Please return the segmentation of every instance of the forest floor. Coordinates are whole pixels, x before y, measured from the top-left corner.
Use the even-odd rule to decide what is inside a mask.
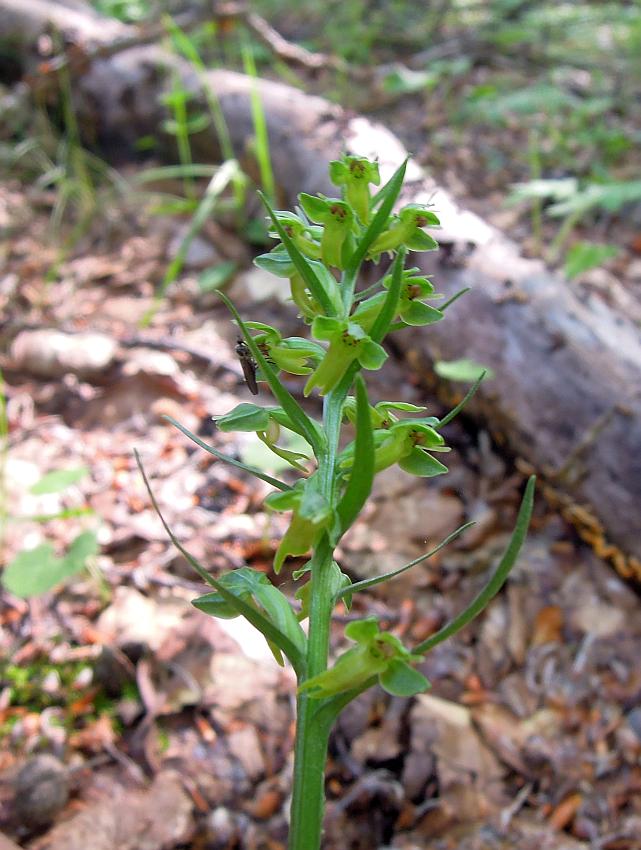
[[[183,219],[153,216],[128,200],[108,205],[62,259],[49,227],[54,196],[10,181],[0,188],[0,225],[8,235],[0,277],[0,356],[9,431],[3,472],[6,509],[3,562],[47,540],[61,556],[81,530],[93,529],[101,547],[91,566],[45,594],[26,600],[4,592],[0,611],[0,850],[144,850],[278,850],[285,849],[294,723],[294,678],[278,666],[260,636],[236,621],[211,620],[188,604],[204,590],[184,558],[174,550],[150,504],[132,453],[138,449],[164,517],[185,546],[215,573],[247,564],[267,572],[287,520],[262,509],[268,487],[198,449],[163,417],[169,415],[218,448],[267,470],[268,460],[249,439],[217,432],[211,418],[250,398],[234,349],[236,332],[218,298],[197,286],[202,272],[232,259],[239,266],[229,290],[244,316],[279,326],[284,334],[301,332],[279,282],[251,266],[251,251],[233,231],[212,221],[192,243],[183,272],[146,327],[141,326],[187,225]],[[428,694],[404,701],[374,689],[349,707],[333,733],[327,777],[326,850],[499,850],[639,850],[641,846],[641,605],[638,595],[586,546],[558,513],[539,497],[531,532],[505,592],[465,632],[435,649],[421,666],[433,686]],[[523,481],[513,458],[504,457],[483,428],[461,418],[447,427],[450,475],[424,482],[392,470],[378,477],[370,504],[339,550],[340,566],[356,580],[393,568],[429,549],[466,520],[477,525],[420,568],[355,599],[351,613],[339,608],[333,637],[337,650],[345,621],[375,613],[409,644],[425,639],[474,597],[501,553],[513,525]],[[458,197],[475,184],[475,210],[520,238],[523,216],[499,204],[505,187],[476,181],[472,135],[440,174]],[[637,225],[629,221],[617,237],[625,250],[603,270],[592,270],[583,284],[623,291],[639,306],[641,286]],[[437,416],[441,412],[406,365],[392,358],[389,367],[370,376],[371,396],[424,404]],[[67,490],[39,495],[32,488],[49,471],[87,468]],[[384,120],[391,127],[411,125],[417,102],[405,98]],[[404,141],[429,165],[424,126]],[[298,561],[277,578],[286,591]]]

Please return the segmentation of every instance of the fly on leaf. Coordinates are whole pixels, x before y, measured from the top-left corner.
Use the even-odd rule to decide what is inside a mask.
[[[235,347],[235,351],[240,361],[243,372],[244,378],[251,393],[257,396],[258,392],[258,387],[256,375],[257,364],[253,357],[249,348],[242,338],[238,338],[237,343]]]

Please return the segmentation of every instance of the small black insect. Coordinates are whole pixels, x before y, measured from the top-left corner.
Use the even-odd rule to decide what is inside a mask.
[[[251,393],[257,396],[258,392],[258,387],[256,375],[257,364],[253,357],[249,348],[242,338],[238,337],[235,351],[240,361],[246,383]]]

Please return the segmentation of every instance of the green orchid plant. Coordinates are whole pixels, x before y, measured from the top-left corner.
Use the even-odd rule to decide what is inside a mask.
[[[215,577],[187,551],[161,517],[169,536],[212,590],[194,601],[195,607],[214,617],[244,617],[262,633],[279,664],[290,662],[298,679],[297,720],[289,850],[319,850],[324,806],[324,769],[330,731],[342,709],[369,687],[377,684],[393,696],[410,697],[430,687],[419,666],[429,650],[467,625],[500,590],[516,560],[528,528],[533,505],[534,479],[528,481],[510,544],[482,591],[457,617],[423,642],[408,649],[393,632],[383,630],[375,617],[349,621],[343,634],[353,645],[330,663],[330,622],[339,602],[349,612],[354,594],[387,581],[425,561],[470,526],[465,524],[427,553],[393,572],[353,583],[333,557],[339,541],[356,520],[369,497],[375,474],[395,464],[410,475],[429,478],[448,472],[439,457],[448,452],[442,429],[456,416],[479,386],[482,376],[459,404],[443,418],[422,415],[425,409],[405,402],[380,401],[371,405],[363,373],[381,368],[388,356],[383,344],[390,331],[440,322],[458,294],[439,308],[425,302],[437,299],[432,282],[416,268],[404,268],[408,251],[433,251],[439,246],[426,229],[439,227],[437,214],[423,205],[409,204],[394,212],[403,185],[406,163],[402,164],[387,183],[373,195],[372,188],[381,184],[378,163],[347,155],[330,164],[330,178],[340,190],[341,198],[301,194],[297,213],[276,211],[263,199],[278,246],[255,260],[257,265],[289,281],[291,298],[313,339],[282,336],[278,330],[261,322],[245,322],[225,294],[220,293],[238,328],[240,344],[253,361],[258,382],[268,386],[277,404],[266,407],[244,402],[216,420],[219,431],[251,432],[291,467],[295,481],[282,481],[219,451],[172,419],[173,424],[205,451],[266,481],[275,490],[265,499],[268,509],[290,513],[291,519],[274,557],[273,573],[276,578],[290,556],[305,560],[292,575],[300,585],[292,602],[264,572],[245,566]],[[280,373],[303,377],[305,397],[317,390],[323,401],[322,420],[311,417],[281,381]],[[391,256],[391,265],[372,286],[362,289],[356,285],[364,261],[380,262],[382,255]],[[284,430],[299,435],[307,449],[295,452],[278,444]],[[353,425],[354,439],[347,443],[342,432]]]

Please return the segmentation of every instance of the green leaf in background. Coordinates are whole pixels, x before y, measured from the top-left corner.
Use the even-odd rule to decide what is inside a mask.
[[[51,543],[47,542],[21,552],[11,561],[2,574],[2,583],[9,592],[21,598],[28,598],[40,595],[48,591],[61,582],[82,570],[88,558],[96,554],[98,550],[98,542],[94,532],[86,531],[76,537],[63,557],[58,558]]]
[[[57,493],[62,491],[81,480],[88,475],[89,471],[87,467],[78,467],[76,468],[54,470],[46,474],[30,488],[30,492],[34,495],[40,495]]]
[[[233,277],[239,265],[233,260],[229,260],[220,263],[213,267],[202,272],[198,278],[198,288],[201,293],[205,293],[216,290],[225,285]]]
[[[488,367],[480,364],[468,358],[463,358],[455,361],[436,361],[434,365],[434,371],[441,377],[452,381],[467,382],[477,382],[484,372],[486,380],[494,377],[494,372]]]
[[[400,65],[384,77],[383,82],[383,87],[384,91],[393,94],[411,94],[428,88],[432,88],[438,83],[439,75],[431,71],[416,71],[404,66]]]
[[[567,277],[571,279],[576,277],[585,272],[600,265],[607,260],[618,255],[619,249],[617,246],[609,244],[597,244],[586,242],[581,242],[572,246],[567,253],[564,266],[564,272]]]

